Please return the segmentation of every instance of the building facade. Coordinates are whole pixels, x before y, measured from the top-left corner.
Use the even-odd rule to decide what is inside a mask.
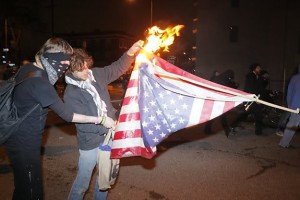
[[[245,76],[248,71],[249,64],[256,62],[261,64],[263,68],[269,72],[271,80],[270,89],[283,91],[285,86],[284,83],[300,63],[300,1],[296,0],[217,0],[213,1],[209,0],[196,0],[193,5],[195,10],[194,27],[193,31],[195,39],[195,43],[193,47],[195,56],[195,73],[199,76],[209,78],[214,70],[223,71],[227,69],[233,69],[236,75],[236,80],[241,84],[239,89],[243,89]]]

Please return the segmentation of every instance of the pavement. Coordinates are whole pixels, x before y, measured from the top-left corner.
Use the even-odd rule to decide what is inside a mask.
[[[138,157],[122,158],[119,176],[116,183],[108,193],[108,200],[229,200],[300,200],[300,134],[296,133],[292,141],[293,148],[289,149],[278,147],[280,137],[276,135],[274,129],[265,127],[263,135],[257,137],[254,133],[254,125],[250,122],[244,122],[236,134],[230,134],[227,139],[217,119],[213,126],[213,133],[208,135],[203,132],[204,125],[199,125],[176,132],[169,137],[158,146],[158,155],[151,159],[146,159]],[[66,123],[50,111],[42,145],[42,154],[45,200],[66,200],[77,171],[78,152],[75,126],[70,123]],[[4,149],[0,147],[0,200],[11,199],[13,190],[13,175]],[[85,196],[86,200],[92,199],[95,177],[94,173],[90,188]],[[119,95],[115,95],[112,100],[117,102]]]

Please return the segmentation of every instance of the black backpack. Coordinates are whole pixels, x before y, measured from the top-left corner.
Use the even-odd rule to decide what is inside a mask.
[[[0,85],[0,139],[0,144],[2,144],[6,142],[10,135],[16,131],[23,120],[37,108],[39,104],[35,105],[27,114],[22,117],[18,116],[17,108],[14,103],[13,100],[13,92],[15,87],[23,82],[29,78],[34,77],[40,77],[42,76],[41,71],[37,71],[28,73],[23,79],[18,82],[16,82],[16,78],[19,73],[19,70],[15,75],[15,76],[7,80],[1,82]]]

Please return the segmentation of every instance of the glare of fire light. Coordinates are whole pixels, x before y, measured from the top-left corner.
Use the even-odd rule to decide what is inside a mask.
[[[185,26],[181,25],[178,25],[174,27],[169,27],[163,30],[156,26],[154,26],[148,29],[148,35],[146,39],[147,40],[145,46],[144,44],[144,49],[149,52],[154,53],[161,49],[163,49],[163,51],[165,51],[169,52],[169,46],[174,43],[175,36],[180,36],[180,32],[179,31]],[[146,56],[145,54],[139,54],[136,59],[139,62],[149,62],[149,60]]]
[[[175,36],[179,36],[180,35],[179,31],[185,26],[181,25],[177,25],[177,26],[170,28],[172,27],[169,27],[163,30],[156,26],[154,26],[148,29],[148,33],[147,42],[144,48],[146,51],[154,53],[160,49],[161,49],[162,47],[163,51],[169,51],[169,47],[172,43],[173,44]]]

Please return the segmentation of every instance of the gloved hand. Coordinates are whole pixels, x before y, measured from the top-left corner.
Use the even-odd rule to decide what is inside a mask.
[[[129,56],[133,56],[137,54],[141,49],[144,44],[144,41],[140,40],[138,41],[132,45],[132,46],[127,52],[127,53]]]
[[[105,116],[104,117],[104,118],[101,123],[103,126],[109,129],[111,128],[115,128],[116,124],[116,121],[109,117]]]

